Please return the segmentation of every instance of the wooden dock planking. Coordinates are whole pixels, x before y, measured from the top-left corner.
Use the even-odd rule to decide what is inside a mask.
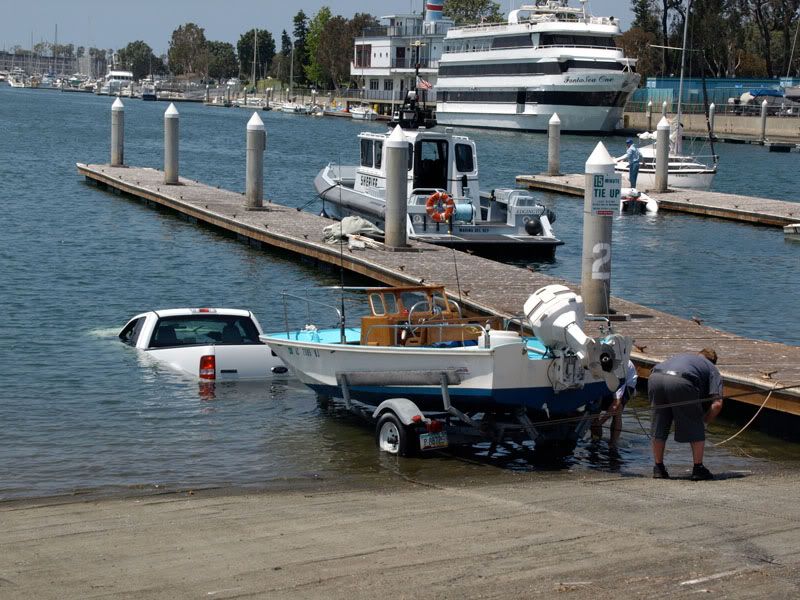
[[[642,190],[658,201],[661,210],[720,218],[761,225],[781,227],[800,220],[800,202],[793,202],[699,190],[680,189],[674,188],[665,193],[657,193],[650,190]],[[519,175],[516,179],[517,184],[526,186],[530,189],[552,191],[570,195],[583,197],[584,193],[585,178],[584,174],[568,174],[559,176],[537,175]]]
[[[90,181],[171,209],[191,219],[232,233],[253,244],[282,249],[347,269],[389,285],[431,283],[444,284],[452,297],[459,299],[466,308],[482,313],[511,317],[519,315],[529,294],[543,285],[561,283],[579,291],[575,284],[523,268],[507,265],[462,252],[455,252],[461,291],[457,287],[453,250],[417,242],[411,244],[414,251],[395,252],[373,249],[340,252],[339,246],[322,243],[322,228],[333,222],[308,212],[272,203],[265,204],[266,210],[252,211],[244,210],[244,195],[181,178],[178,187],[163,184],[163,173],[154,169],[77,164],[78,171]],[[720,353],[720,369],[726,381],[726,394],[752,392],[742,402],[760,406],[769,390],[776,385],[800,384],[800,347],[748,339],[658,311],[618,298],[612,298],[612,306],[618,313],[635,316],[632,320],[615,322],[615,330],[634,338],[636,347],[633,356],[642,374],[646,375],[652,365],[675,353],[712,346]],[[766,407],[800,416],[800,388],[774,393]],[[596,332],[599,325],[591,322],[589,329]]]

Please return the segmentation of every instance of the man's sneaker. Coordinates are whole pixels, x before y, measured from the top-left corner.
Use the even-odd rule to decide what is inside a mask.
[[[712,480],[714,477],[712,473],[702,464],[698,465],[694,465],[692,473],[690,479],[693,481],[697,481]]]
[[[665,467],[662,462],[662,464],[658,464],[654,465],[653,470],[653,479],[670,479],[669,474]]]

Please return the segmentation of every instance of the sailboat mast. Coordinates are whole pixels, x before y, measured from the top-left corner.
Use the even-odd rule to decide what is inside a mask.
[[[681,65],[677,105],[676,116],[676,121],[678,129],[678,134],[676,142],[679,150],[681,143],[682,130],[681,132],[681,107],[685,70],[685,66],[686,50],[688,34],[688,26],[692,0],[687,0],[687,5],[684,24],[683,41],[681,59]]]
[[[258,47],[257,38],[257,28],[254,28],[254,45],[253,62],[252,77],[252,81],[254,89],[257,87],[256,82],[257,57],[257,45]]]

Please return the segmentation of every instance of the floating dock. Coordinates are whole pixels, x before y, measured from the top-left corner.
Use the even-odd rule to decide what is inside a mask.
[[[412,242],[408,251],[394,252],[379,248],[351,250],[322,242],[322,229],[333,221],[307,212],[269,202],[258,210],[245,210],[244,195],[180,177],[179,185],[165,185],[163,171],[147,168],[117,167],[77,163],[77,169],[90,183],[143,201],[150,206],[167,208],[194,223],[203,224],[234,235],[254,247],[280,249],[357,273],[389,285],[444,284],[451,296],[472,311],[509,318],[519,317],[524,302],[533,291],[548,284],[560,283],[579,290],[572,283],[526,269],[424,243]],[[634,338],[635,346],[633,357],[642,375],[646,376],[653,365],[675,353],[714,346],[721,357],[719,366],[725,381],[726,395],[737,395],[736,400],[746,405],[765,406],[781,413],[800,416],[800,347],[748,339],[613,297],[612,309],[628,318],[615,323],[616,331]],[[791,389],[782,389],[789,385],[798,385]],[[590,330],[598,324],[590,323]]]
[[[644,189],[642,190],[658,201],[660,210],[720,218],[764,226],[782,227],[800,221],[800,203],[707,191],[675,188],[665,193],[659,193]],[[572,174],[553,176],[543,175],[517,175],[516,184],[532,190],[551,191],[573,196],[584,196],[585,174]]]

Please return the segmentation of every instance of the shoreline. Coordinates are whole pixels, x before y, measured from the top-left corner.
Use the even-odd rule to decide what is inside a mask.
[[[659,481],[637,474],[548,472],[506,473],[488,483],[482,476],[444,483],[395,477],[387,482],[310,481],[261,490],[223,488],[101,499],[18,500],[0,503],[0,532],[5,550],[0,558],[0,593],[5,598],[123,597],[156,598],[197,596],[234,597],[373,598],[387,591],[400,598],[425,596],[434,598],[519,597],[566,592],[578,598],[664,594],[688,595],[704,590],[724,597],[794,597],[800,584],[800,553],[795,542],[800,520],[795,504],[800,469],[775,468],[751,474],[721,473],[724,478],[711,482]],[[673,475],[684,475],[676,466]]]

